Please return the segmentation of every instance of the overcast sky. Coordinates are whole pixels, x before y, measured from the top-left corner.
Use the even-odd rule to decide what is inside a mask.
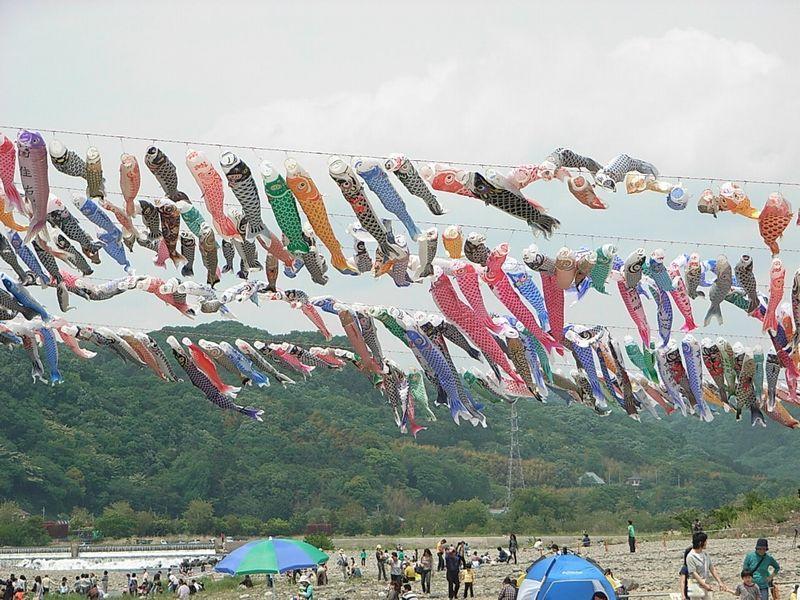
[[[220,143],[221,147],[193,145],[216,161],[229,144],[386,155],[398,151],[414,158],[511,164],[539,162],[556,146],[567,146],[604,162],[622,151],[652,162],[665,174],[728,179],[800,180],[796,172],[800,146],[797,100],[800,89],[795,37],[800,10],[798,2],[517,2],[154,2],[0,2],[0,40],[3,56],[0,125],[36,127],[51,141],[50,128]],[[563,245],[596,247],[621,235],[669,242],[619,241],[619,253],[663,247],[669,257],[694,250],[711,259],[723,249],[696,245],[703,242],[724,243],[734,264],[745,246],[762,246],[756,222],[725,213],[718,220],[698,213],[693,202],[685,212],[672,212],[658,194],[605,194],[610,210],[593,212],[576,202],[561,184],[539,182],[526,189],[562,221],[562,233],[536,243],[552,255]],[[470,199],[440,194],[449,214],[434,218],[417,198],[405,196],[413,216],[443,228],[456,221],[487,234],[491,245],[510,240],[515,255],[534,240],[531,233],[484,230],[484,226],[523,228],[523,224]],[[426,283],[398,291],[388,279],[346,278],[332,271],[330,284],[320,289],[303,274],[293,283],[282,277],[279,286],[305,288],[309,293],[434,309]],[[179,314],[138,291],[100,304],[74,300],[79,308],[67,315],[76,320],[154,327],[187,322]],[[141,160],[148,143],[61,135],[57,137],[83,155],[89,143],[100,148],[110,189],[117,190],[120,151],[135,152],[142,166],[142,192],[157,193],[159,188]],[[243,322],[274,332],[307,327],[307,321],[284,305],[234,306]],[[631,326],[617,293],[603,299],[593,292],[566,316],[581,321]],[[325,158],[295,154],[321,187],[331,212],[346,213],[350,210],[326,173]],[[726,324],[698,331],[731,337],[757,335],[760,327],[732,306],[724,306]],[[179,167],[180,187],[197,202],[200,191],[184,166],[185,144],[158,144]],[[789,273],[797,269],[797,231],[793,223],[781,244]],[[137,272],[173,276],[173,268],[161,271],[149,265],[152,255],[138,248],[133,256]],[[239,152],[252,168],[264,157],[282,166],[286,153]],[[758,207],[775,186],[749,184],[746,189]],[[768,255],[753,251],[759,282],[766,282]],[[343,230],[351,219],[333,219],[344,245],[352,245]],[[76,183],[51,169],[51,183],[70,186]],[[685,182],[695,196],[714,182]],[[796,186],[781,189],[797,207],[800,197]],[[699,299],[693,307],[700,322],[709,304]],[[106,277],[119,274],[109,263],[97,272]],[[227,275],[220,289],[238,282]],[[392,356],[407,365],[410,356]],[[55,297],[42,296],[55,309]]]

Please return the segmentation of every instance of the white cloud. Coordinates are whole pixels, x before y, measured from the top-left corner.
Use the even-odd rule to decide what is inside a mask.
[[[751,43],[728,39],[695,29],[672,29],[663,33],[626,38],[604,51],[592,47],[588,40],[570,39],[568,43],[552,39],[508,36],[487,55],[420,66],[418,75],[393,77],[387,65],[387,80],[372,91],[314,91],[313,83],[255,108],[220,116],[208,134],[210,138],[247,139],[250,143],[381,154],[401,150],[413,156],[494,162],[537,161],[555,146],[568,145],[605,161],[620,151],[643,156],[667,173],[743,177],[775,177],[790,170],[798,151],[797,120],[793,104],[799,86],[782,59]],[[343,70],[345,77],[359,78],[357,61]]]

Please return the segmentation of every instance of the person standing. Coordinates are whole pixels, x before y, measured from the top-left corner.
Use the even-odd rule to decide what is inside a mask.
[[[390,573],[390,578],[393,583],[396,582],[399,584],[402,584],[403,572],[403,567],[401,562],[398,556],[397,552],[392,552],[391,557],[389,561]]]
[[[383,581],[388,581],[386,570],[386,556],[382,549],[382,545],[377,545],[376,548],[375,555],[378,572],[378,581],[385,580]]]
[[[136,573],[131,573],[131,576],[128,582],[128,586],[129,594],[132,598],[138,596],[138,582]],[[85,587],[88,591],[88,577],[87,579],[87,583]],[[188,591],[188,585],[187,588]]]
[[[5,580],[4,585],[3,596],[3,600],[12,600],[14,594],[16,579],[14,574],[12,573],[9,578]]]
[[[628,520],[628,528],[627,526],[628,540],[630,553],[635,553],[636,549],[636,545],[635,530],[632,520]]]
[[[755,551],[747,554],[743,562],[743,570],[748,571],[752,573],[753,582],[758,586],[761,599],[768,600],[773,583],[774,576],[780,571],[779,563],[768,552],[768,543],[767,539],[761,538],[756,543]]]
[[[438,558],[437,571],[441,571],[445,570],[444,554],[446,550],[446,541],[447,540],[443,539],[437,544],[436,549]]]
[[[470,597],[474,597],[473,585],[475,578],[475,572],[472,570],[470,562],[467,562],[464,568],[460,574],[460,578],[464,585],[463,592],[463,598],[467,598],[468,593]]]
[[[730,592],[720,578],[712,561],[706,550],[708,537],[704,532],[693,534],[692,549],[687,555],[686,559],[687,571],[689,579],[688,590],[690,599],[712,599],[713,588],[709,582],[712,577],[718,584],[721,591]]]
[[[360,555],[361,566],[364,567],[366,566],[366,562],[367,554],[366,549],[362,548]]]
[[[465,545],[464,541],[460,541],[456,546],[455,552],[461,562],[462,567],[465,563]]]
[[[681,600],[689,600],[688,593],[688,583],[689,579],[688,570],[686,562],[686,558],[692,549],[691,546],[685,550],[683,554],[683,560],[681,568],[679,571],[679,585],[681,592]]]
[[[338,552],[337,563],[336,563],[342,573],[344,582],[348,579],[348,561],[347,557],[344,552],[344,550],[340,548]]]
[[[741,573],[742,582],[735,587],[734,594],[741,600],[761,600],[763,597],[760,592],[759,587],[753,582],[753,575],[750,571],[744,570]]]
[[[35,600],[42,600],[44,595],[42,582],[41,577],[37,575],[34,579],[34,583],[32,589],[33,594]]]
[[[109,571],[105,570],[101,578],[100,583],[100,588],[104,595],[108,594],[108,587],[109,579],[108,572]]]
[[[510,533],[508,546],[509,548],[509,564],[512,557],[515,565],[517,564],[517,560],[518,544],[516,536],[514,533]]]
[[[453,599],[457,598],[460,585],[459,572],[461,564],[461,559],[458,555],[452,545],[446,552],[444,560],[445,562],[446,577],[448,584],[448,598]]]
[[[431,579],[433,560],[432,554],[429,548],[424,548],[421,559],[419,564],[421,572],[421,582],[422,592],[430,594],[431,590]]]

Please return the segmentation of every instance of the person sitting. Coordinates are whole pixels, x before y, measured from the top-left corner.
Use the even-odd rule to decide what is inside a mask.
[[[613,571],[608,567],[604,572],[606,578],[614,589],[616,594],[621,598],[627,597],[628,593],[638,588],[638,583],[629,579],[620,580],[614,577]]]
[[[310,580],[305,574],[299,579],[300,590],[299,595],[301,599],[308,600],[313,600],[314,596],[314,590]]]
[[[405,582],[410,582],[416,580],[417,574],[414,566],[410,562],[406,562],[404,569],[404,576]]]
[[[401,600],[418,600],[418,596],[412,589],[411,584],[407,583],[403,585],[403,592],[401,596]]]
[[[515,600],[517,595],[517,589],[513,583],[510,577],[506,577],[503,581],[503,586],[501,591],[498,597],[498,600]]]
[[[252,588],[254,585],[252,580],[249,574],[246,574],[242,582],[240,582],[239,587],[244,588]]]
[[[478,555],[477,551],[474,551],[472,556],[471,557],[470,561],[472,566],[472,568],[476,568],[480,567],[482,563],[481,559]]]
[[[498,559],[497,559],[499,563],[507,563],[509,558],[509,556],[507,552],[501,547],[497,547],[498,553]]]

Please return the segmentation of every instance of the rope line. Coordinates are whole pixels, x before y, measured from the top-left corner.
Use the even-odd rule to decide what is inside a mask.
[[[754,251],[767,251],[766,245],[758,246],[730,243],[718,243],[701,241],[656,239],[619,235],[608,235],[593,233],[569,232],[559,230],[554,233],[554,237],[562,236],[566,238],[593,239],[604,240],[634,242],[646,244],[659,244],[668,246],[681,245],[694,248],[710,247],[725,249],[734,249]],[[449,221],[445,223],[421,219],[415,219],[415,223],[435,226],[452,225],[457,225],[465,229],[470,229],[486,231],[496,231],[532,233],[530,228],[526,227],[496,226],[481,224],[462,223]],[[357,218],[354,213],[326,212],[330,217],[341,218],[354,222]],[[50,189],[56,189],[77,192],[85,192],[85,188],[72,186],[50,185]],[[136,198],[161,199],[165,195],[159,195],[139,193]],[[781,253],[800,253],[800,249],[786,248],[781,248]],[[224,206],[241,208],[239,202],[224,202]],[[261,208],[272,212],[272,206],[268,203],[261,202]],[[106,190],[106,194],[122,197],[122,192],[110,191]]]
[[[290,154],[325,156],[331,156],[336,155],[351,158],[367,158],[385,160],[386,156],[370,154],[358,154],[343,152],[333,152],[317,150],[271,146],[246,145],[206,141],[151,137],[47,128],[32,128],[15,125],[0,125],[0,128],[7,129],[38,131],[86,137],[89,142],[91,137],[109,139],[118,139],[124,148],[124,140],[167,143],[187,146],[191,145],[218,148],[218,149],[229,148],[244,150]],[[673,175],[664,174],[660,177],[673,179],[711,182],[718,181],[736,181],[741,183],[800,187],[800,182],[792,182],[703,176]],[[414,162],[435,163],[475,167],[514,168],[521,165],[517,164],[466,161],[438,160],[418,158],[413,158]]]

